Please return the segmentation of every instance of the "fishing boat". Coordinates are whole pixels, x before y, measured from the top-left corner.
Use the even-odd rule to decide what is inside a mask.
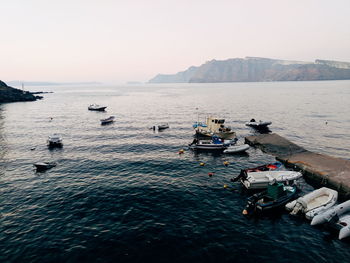
[[[197,139],[195,138],[191,144],[189,144],[190,149],[195,150],[224,150],[228,147],[230,146],[231,140],[230,142],[226,142],[216,136],[214,136],[210,139]]]
[[[39,171],[44,171],[52,168],[56,166],[57,164],[54,162],[40,162],[32,164],[36,167],[36,171],[41,172]]]
[[[63,145],[63,141],[61,137],[57,134],[52,134],[54,135],[49,136],[47,140],[47,145],[50,147],[62,147]]]
[[[292,171],[264,171],[260,172],[248,172],[246,177],[242,177],[240,178],[243,185],[248,189],[263,189],[267,188],[270,183],[275,182],[292,182],[302,177],[302,175],[300,172]]]
[[[207,117],[205,123],[199,122],[193,123],[193,127],[196,131],[197,136],[208,137],[217,136],[222,139],[231,139],[236,137],[236,133],[230,128],[225,126],[225,119],[212,117]]]
[[[230,145],[227,149],[226,148],[223,152],[227,154],[242,153],[247,151],[250,147],[248,144],[244,144],[242,145]]]
[[[288,211],[290,211],[290,214],[295,215],[299,213],[305,214],[305,217],[310,220],[314,218],[317,215],[325,211],[331,207],[334,206],[337,201],[338,196],[338,192],[326,187],[321,188],[313,191],[289,203],[285,206]]]
[[[113,116],[111,116],[105,119],[101,119],[100,122],[101,120],[101,125],[109,124],[110,123],[114,122],[115,117]]]
[[[251,119],[250,121],[245,123],[245,125],[256,129],[267,129],[270,124],[271,126],[272,122],[270,121],[261,121],[263,120],[256,121],[255,119]]]
[[[92,104],[88,106],[88,110],[95,111],[106,111],[104,110],[108,107],[106,106],[101,106],[97,104]]]
[[[287,186],[281,183],[274,182],[274,183],[268,185],[267,190],[260,193],[255,194],[251,196],[247,199],[247,204],[243,212],[244,215],[250,214],[254,212],[262,212],[282,207],[296,196],[297,192],[297,189],[295,185],[291,186]]]
[[[256,167],[243,169],[241,170],[239,175],[232,179],[230,180],[233,182],[235,182],[242,178],[246,178],[247,177],[247,173],[250,172],[268,171],[277,170],[284,166],[282,164],[281,162],[273,162],[275,163],[271,163],[262,165]]]

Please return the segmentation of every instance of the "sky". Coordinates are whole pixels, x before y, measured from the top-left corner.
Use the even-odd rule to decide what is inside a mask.
[[[222,60],[233,58],[251,56],[293,60],[312,61],[319,59],[346,61],[350,62],[350,0],[199,0],[70,0],[0,0],[0,79],[4,81],[14,80],[68,82],[96,81],[106,83],[123,83],[129,81],[147,81],[159,73],[172,74],[184,70],[193,65],[198,66],[212,59]]]

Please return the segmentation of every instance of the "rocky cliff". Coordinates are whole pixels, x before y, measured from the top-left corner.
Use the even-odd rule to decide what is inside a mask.
[[[173,75],[165,75],[159,74],[148,82],[154,83],[189,82],[197,83],[212,82],[243,82],[266,81],[297,81],[320,80],[333,80],[350,79],[350,63],[324,60],[317,60],[313,62],[290,61],[265,58],[249,57],[244,58],[238,58],[219,61],[220,60],[212,60],[198,67],[191,67],[187,70]]]
[[[0,103],[10,102],[27,101],[33,101],[43,98],[40,96],[35,96],[31,93],[27,91],[24,91],[7,86],[7,84],[0,80]]]

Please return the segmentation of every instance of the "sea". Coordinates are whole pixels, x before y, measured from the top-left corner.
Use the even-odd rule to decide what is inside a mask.
[[[252,147],[245,154],[234,155],[194,152],[187,148],[192,141],[194,132],[192,124],[209,116],[224,118],[226,122],[238,135],[238,144],[244,144],[244,137],[257,133],[244,125],[251,119],[272,121],[270,130],[309,150],[350,160],[350,81],[311,81],[307,82],[273,82],[251,83],[93,85],[27,87],[32,91],[49,91],[41,101],[0,104],[0,262],[302,262],[350,262],[350,240],[339,241],[337,233],[325,227],[314,227],[304,218],[291,216],[282,210],[266,215],[247,217],[242,215],[248,194],[238,183],[229,182],[243,169],[275,161],[274,157]],[[55,133],[63,137],[63,148],[49,149],[46,144],[47,137]],[[33,162],[56,161],[57,166],[44,172],[35,172]],[[106,112],[94,112],[87,109],[92,102],[107,106]],[[310,192],[315,187],[302,180],[299,184],[302,193]],[[163,131],[148,129],[160,123],[168,123],[170,128]],[[109,125],[101,125],[99,120],[114,115],[116,121]],[[179,149],[184,149],[184,154],[179,154]]]

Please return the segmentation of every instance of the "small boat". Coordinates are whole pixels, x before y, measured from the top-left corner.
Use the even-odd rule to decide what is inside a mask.
[[[266,191],[252,195],[247,200],[247,204],[243,212],[244,215],[250,214],[253,212],[262,212],[273,209],[283,207],[284,205],[295,197],[297,193],[297,189],[295,185],[293,186],[287,186],[281,183],[274,182],[273,184],[269,184]]]
[[[334,223],[334,227],[338,229],[339,229],[339,233],[338,237],[340,240],[350,236],[350,213],[346,213],[348,214],[345,214],[338,218],[340,219]]]
[[[288,211],[290,211],[290,214],[295,215],[299,213],[303,213],[307,219],[311,220],[317,215],[325,211],[331,207],[335,205],[338,197],[338,192],[329,188],[323,187],[313,191],[289,203],[285,206]]]
[[[325,211],[321,213],[320,213],[313,218],[311,222],[311,225],[317,225],[326,223],[330,222],[336,218],[338,218],[339,219],[342,215],[350,213],[350,200],[347,201],[332,207]]]
[[[109,124],[110,123],[114,122],[115,117],[113,116],[111,116],[105,119],[101,119],[100,122],[101,120],[101,125]]]
[[[104,110],[108,107],[106,106],[101,106],[96,104],[92,104],[88,106],[88,110],[95,111],[106,111]]]
[[[160,124],[156,127],[158,127],[158,130],[163,130],[169,128],[169,127],[168,123],[163,123],[161,124]]]
[[[222,152],[229,154],[238,153],[246,152],[249,148],[250,146],[248,144],[244,144],[242,145],[231,145],[226,149]]]
[[[50,147],[61,147],[63,146],[63,142],[61,137],[57,134],[52,134],[54,135],[49,136],[47,140],[47,145]]]
[[[230,145],[231,141],[228,143],[226,143],[218,137],[217,136],[213,136],[212,139],[206,139],[204,140],[195,138],[191,144],[189,144],[190,149],[195,150],[223,150],[227,148]]]
[[[245,125],[256,129],[267,129],[270,124],[271,126],[272,122],[270,121],[263,121],[259,120],[259,122],[255,121],[255,119],[251,119],[249,123],[248,121]]]
[[[230,128],[225,126],[225,119],[220,118],[208,117],[207,117],[205,123],[199,122],[195,122],[192,126],[196,131],[197,138],[198,137],[208,137],[217,136],[222,139],[231,139],[236,137],[236,133]]]
[[[241,177],[241,181],[244,186],[248,189],[262,189],[267,188],[269,184],[275,181],[278,182],[287,182],[294,181],[303,176],[300,172],[292,171],[263,171],[261,172],[249,172],[247,173],[247,177]]]
[[[280,162],[275,162],[273,163],[265,164],[263,165],[251,168],[242,169],[239,175],[231,180],[233,182],[237,181],[241,178],[245,178],[247,177],[247,173],[250,172],[268,171],[277,170],[282,167],[282,163]]]
[[[56,166],[57,164],[54,162],[40,162],[32,164],[36,167],[36,171],[44,171],[52,168]]]

